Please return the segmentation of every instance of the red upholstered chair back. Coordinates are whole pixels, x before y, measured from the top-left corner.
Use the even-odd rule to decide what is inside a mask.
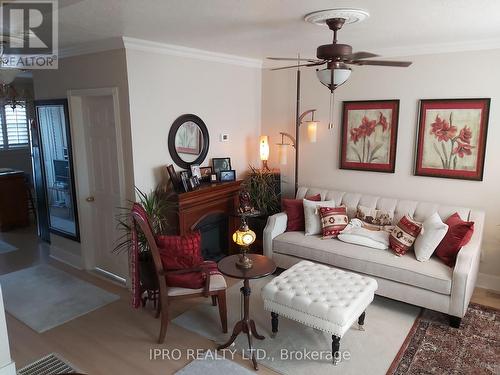
[[[167,288],[166,281],[164,275],[165,274],[160,254],[150,222],[148,215],[144,208],[138,203],[134,203],[131,212],[132,221],[132,225],[136,225],[136,230],[140,230],[145,236],[152,255],[159,284],[161,293],[163,288],[165,293],[167,292]]]

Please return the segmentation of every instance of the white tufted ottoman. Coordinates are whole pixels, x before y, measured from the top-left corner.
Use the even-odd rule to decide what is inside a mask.
[[[363,330],[365,311],[374,298],[374,292],[377,288],[377,282],[373,279],[308,261],[301,261],[275,278],[262,289],[262,296],[264,300],[264,308],[271,312],[273,337],[278,333],[278,316],[281,315],[309,326],[332,334],[332,353],[334,365],[339,361],[340,339],[356,320],[358,320],[359,328]]]

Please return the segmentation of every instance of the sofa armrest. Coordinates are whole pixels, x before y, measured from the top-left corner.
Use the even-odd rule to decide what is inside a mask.
[[[282,212],[271,216],[268,218],[267,223],[264,229],[263,236],[263,254],[268,257],[272,258],[273,251],[272,246],[273,239],[277,236],[285,232],[287,225],[287,217],[286,213]]]
[[[474,222],[474,233],[469,243],[460,250],[457,256],[456,263],[453,271],[450,308],[450,315],[462,318],[465,314],[475,287],[476,280],[478,275],[479,266],[483,235],[485,216],[484,212],[480,211],[471,211],[469,220]]]

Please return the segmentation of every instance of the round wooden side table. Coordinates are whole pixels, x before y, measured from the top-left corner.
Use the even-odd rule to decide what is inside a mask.
[[[219,350],[229,347],[236,339],[239,334],[243,333],[247,335],[250,352],[251,352],[254,369],[258,371],[258,366],[252,346],[252,336],[262,341],[265,338],[257,332],[254,321],[250,317],[249,310],[251,289],[249,281],[267,276],[271,274],[276,270],[276,266],[274,262],[266,256],[254,254],[248,254],[248,256],[253,262],[253,267],[249,269],[244,269],[237,267],[236,263],[240,255],[234,255],[228,256],[220,260],[218,264],[218,268],[221,273],[227,276],[243,280],[243,286],[240,290],[243,296],[244,301],[243,310],[243,318],[235,324],[232,335],[228,341],[217,348]]]

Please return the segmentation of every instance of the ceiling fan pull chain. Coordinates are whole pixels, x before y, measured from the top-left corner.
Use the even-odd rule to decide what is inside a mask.
[[[330,129],[330,130],[334,128],[333,116],[334,98],[334,91],[331,91],[330,100],[329,118],[329,122],[328,129]]]

